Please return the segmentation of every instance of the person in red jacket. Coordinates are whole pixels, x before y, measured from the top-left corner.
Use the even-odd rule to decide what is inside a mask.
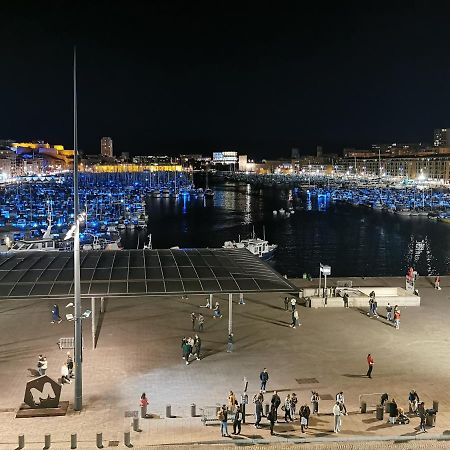
[[[371,376],[374,364],[374,360],[370,353],[369,353],[367,357],[368,369],[367,373],[367,377],[372,378],[372,376]]]

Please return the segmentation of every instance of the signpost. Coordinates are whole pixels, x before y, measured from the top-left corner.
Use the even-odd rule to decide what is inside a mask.
[[[326,297],[327,280],[327,276],[332,274],[331,273],[331,266],[327,265],[324,265],[320,263],[319,272],[319,285],[318,292],[319,296]],[[321,281],[322,273],[324,276],[324,289],[322,293],[321,292]]]

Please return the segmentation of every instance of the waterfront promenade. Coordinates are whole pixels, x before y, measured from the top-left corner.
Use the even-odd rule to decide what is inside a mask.
[[[310,429],[302,436],[298,425],[280,424],[275,427],[276,436],[271,438],[267,427],[255,430],[253,416],[249,415],[239,438],[233,438],[233,442],[266,439],[275,442],[289,438],[334,438],[331,409],[336,392],[343,390],[350,415],[344,417],[341,437],[416,436],[419,418],[412,418],[409,425],[390,425],[383,421],[377,421],[373,413],[359,414],[359,394],[388,392],[406,410],[408,392],[414,387],[429,408],[434,400],[440,401],[436,427],[429,430],[429,435],[447,434],[450,427],[450,395],[447,390],[450,368],[449,339],[450,277],[442,277],[442,291],[433,290],[431,278],[419,278],[417,285],[422,299],[422,307],[403,308],[399,332],[382,320],[368,319],[364,310],[335,308],[299,309],[302,326],[294,330],[289,327],[290,313],[284,311],[282,295],[269,294],[248,296],[244,305],[234,305],[235,352],[226,354],[227,317],[226,298],[218,296],[224,313],[223,319],[212,319],[206,309],[197,307],[205,302],[205,297],[192,297],[183,302],[177,298],[110,299],[101,324],[97,349],[90,350],[90,323],[85,324],[84,377],[84,410],[77,414],[71,409],[66,417],[30,419],[15,419],[15,412],[22,401],[26,381],[30,379],[29,368],[35,369],[38,354],[45,353],[49,362],[48,375],[57,379],[66,354],[56,346],[57,338],[71,335],[73,324],[65,321],[59,325],[50,325],[51,300],[0,301],[0,383],[4,387],[0,404],[0,449],[16,448],[18,434],[25,433],[27,448],[43,448],[44,433],[51,433],[55,443],[52,448],[69,448],[70,433],[77,432],[81,448],[95,448],[95,432],[103,432],[105,446],[122,440],[124,430],[129,428],[129,419],[124,419],[124,411],[137,410],[140,393],[146,392],[150,400],[150,412],[155,418],[140,421],[141,433],[132,433],[132,441],[137,449],[149,445],[195,443],[231,442],[221,436],[217,425],[203,426],[199,417],[190,418],[190,403],[196,403],[198,414],[201,407],[224,403],[230,389],[240,395],[244,376],[248,377],[250,399],[259,388],[258,374],[266,366],[270,375],[268,390],[279,389],[282,400],[288,392],[296,392],[301,403],[309,400],[311,389],[321,393],[320,415],[312,419]],[[186,366],[181,358],[180,337],[192,335],[190,317],[192,311],[205,313],[206,325],[202,334],[204,359]],[[404,286],[404,277],[397,278],[352,279],[355,286]],[[369,352],[376,358],[373,379],[366,379],[366,357]],[[62,400],[73,401],[73,384],[63,386]],[[171,404],[174,418],[164,419],[166,404]],[[317,281],[296,280],[299,286],[317,285]],[[367,444],[358,443],[338,448],[369,448]],[[395,448],[424,448],[425,442],[405,447],[396,444]],[[439,442],[426,448],[450,448],[447,443]],[[328,444],[312,444],[306,448],[333,448]],[[253,413],[253,405],[249,405],[246,413]],[[273,448],[288,448],[284,443]],[[391,448],[384,444],[374,448]],[[265,397],[270,401],[271,391]]]

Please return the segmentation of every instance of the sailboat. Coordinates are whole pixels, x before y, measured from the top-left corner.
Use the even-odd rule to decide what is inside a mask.
[[[264,260],[268,260],[272,258],[278,246],[277,244],[269,244],[265,237],[265,227],[263,227],[263,239],[257,238],[255,234],[254,227],[251,238],[241,240],[239,235],[239,242],[231,241],[226,241],[223,246],[224,249],[239,249],[244,248],[250,251],[254,255]]]

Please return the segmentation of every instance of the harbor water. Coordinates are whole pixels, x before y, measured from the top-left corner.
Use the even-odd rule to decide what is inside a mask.
[[[225,241],[248,238],[254,229],[257,237],[263,237],[263,225],[267,241],[278,245],[275,255],[269,263],[282,274],[297,278],[305,272],[317,278],[320,263],[331,265],[333,276],[385,276],[404,275],[408,267],[413,266],[420,275],[449,274],[450,224],[422,217],[401,216],[363,207],[333,203],[329,198],[308,197],[304,192],[280,187],[256,187],[239,181],[225,181],[213,186],[215,194],[213,198],[182,196],[175,198],[149,198],[146,203],[149,217],[147,230],[126,230],[122,235],[122,242],[126,248],[143,247],[147,234],[151,232],[153,248],[184,247],[221,247]],[[294,214],[278,213],[280,209],[288,211],[294,209]]]

